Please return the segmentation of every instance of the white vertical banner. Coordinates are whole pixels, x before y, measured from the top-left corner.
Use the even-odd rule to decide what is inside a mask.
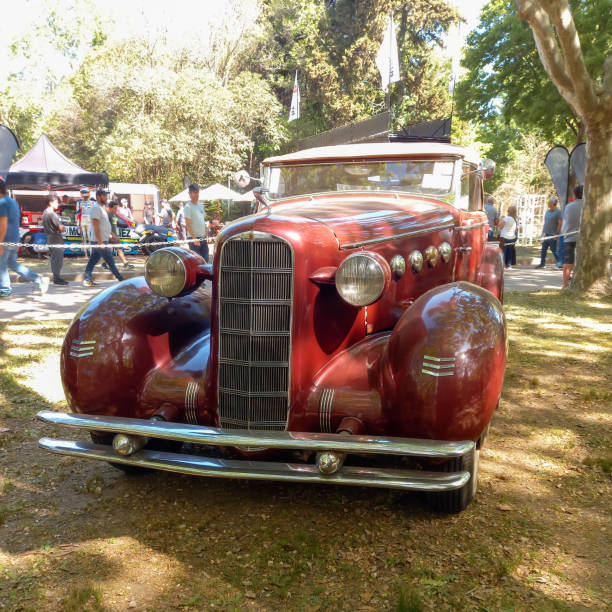
[[[298,81],[297,74],[297,70],[296,70],[293,90],[290,110],[288,122],[290,122],[300,117],[300,94]]]
[[[384,91],[388,90],[390,83],[396,82],[400,80],[399,61],[397,43],[394,25],[393,14],[391,13],[389,20],[388,26],[385,30],[384,37],[376,57],[376,64],[381,75],[382,87]]]
[[[451,54],[451,72],[449,80],[448,92],[452,94],[459,76],[461,48],[461,25],[459,25],[452,27],[447,38],[447,47]]]

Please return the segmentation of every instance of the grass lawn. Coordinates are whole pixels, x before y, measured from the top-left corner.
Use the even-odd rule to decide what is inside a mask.
[[[612,300],[574,299],[561,293],[506,293],[510,354],[503,396],[482,455],[479,490],[474,503],[460,516],[441,516],[432,512],[419,496],[381,490],[218,480],[157,473],[129,478],[108,465],[46,454],[36,448],[37,437],[67,434],[31,418],[39,408],[66,409],[58,381],[58,353],[66,322],[11,322],[0,324],[0,610],[298,610],[499,611],[608,609],[612,606],[610,501],[612,458]]]

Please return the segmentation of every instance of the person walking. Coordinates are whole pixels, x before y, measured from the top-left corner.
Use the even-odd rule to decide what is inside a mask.
[[[8,298],[12,292],[9,270],[13,271],[34,284],[42,296],[48,291],[49,279],[41,276],[19,263],[17,258],[18,252],[18,246],[3,246],[2,242],[15,243],[20,243],[19,227],[20,215],[20,208],[16,201],[8,195],[5,181],[0,178],[0,298]]]
[[[189,238],[194,238],[194,242],[189,243],[190,249],[199,254],[208,264],[209,258],[209,254],[207,238],[207,231],[205,219],[205,212],[203,204],[199,201],[199,187],[194,184],[190,184],[188,190],[190,201],[185,205],[184,214],[187,234]]]
[[[76,219],[81,235],[83,244],[89,244],[90,240],[91,229],[90,214],[89,216],[90,209],[94,203],[91,199],[89,188],[83,186],[80,190],[81,198],[76,205]],[[89,255],[89,248],[84,251]]]
[[[175,219],[174,213],[168,201],[164,199],[161,202],[161,224],[164,228],[169,229],[174,227]]]
[[[575,253],[578,240],[583,204],[583,185],[577,185],[574,189],[574,200],[566,206],[563,212],[563,220],[561,232],[564,236],[563,271],[563,288],[568,287],[575,261]]]
[[[187,239],[185,218],[184,209],[184,202],[179,202],[175,220],[178,235],[178,239],[183,241]]]
[[[47,206],[42,216],[42,225],[47,238],[47,244],[52,246],[49,250],[50,262],[53,278],[53,284],[58,285],[68,285],[69,283],[60,276],[64,258],[64,248],[53,248],[53,245],[64,245],[64,240],[63,233],[65,229],[61,223],[54,209],[57,202],[56,198],[52,196],[47,196]]]
[[[97,202],[90,209],[89,214],[91,221],[90,239],[93,245],[101,245],[92,247],[92,251],[84,273],[84,286],[89,287],[98,285],[92,279],[93,269],[102,257],[110,270],[119,281],[123,281],[123,277],[117,268],[115,264],[111,249],[103,246],[109,244],[112,234],[111,225],[106,207],[109,193],[107,189],[99,189],[96,193]]]
[[[112,200],[106,205],[106,210],[108,214],[111,225],[111,242],[120,243],[120,241],[117,224],[117,217],[116,213],[120,210],[116,201]],[[118,247],[116,250],[119,257],[123,265],[123,268],[127,270],[134,269],[134,265],[128,262],[122,247]],[[108,269],[108,265],[105,261],[102,265],[103,268]]]
[[[511,269],[511,267],[516,265],[516,257],[515,244],[517,239],[518,231],[517,211],[516,206],[509,206],[507,216],[502,219],[499,223],[500,234],[500,248],[502,248],[502,239],[503,241],[504,264],[506,269]]]
[[[500,216],[499,213],[494,204],[495,200],[493,196],[489,196],[486,200],[485,207],[485,211],[487,215],[489,225],[488,236],[488,240],[492,240],[494,237],[494,233],[497,228]]]
[[[559,234],[562,226],[562,213],[558,206],[558,198],[555,196],[551,196],[548,201],[548,209],[545,214],[544,219],[544,223],[542,233],[542,237],[555,236]],[[543,239],[541,249],[541,261],[535,268],[545,268],[547,252],[549,248],[557,262],[557,238],[556,238]]]

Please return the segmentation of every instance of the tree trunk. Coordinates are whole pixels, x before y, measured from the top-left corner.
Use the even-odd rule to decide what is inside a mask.
[[[610,279],[610,249],[612,245],[612,127],[605,119],[603,124],[587,130],[586,167],[582,216],[573,281],[570,289],[582,292],[590,291],[601,294],[612,294],[612,283]]]

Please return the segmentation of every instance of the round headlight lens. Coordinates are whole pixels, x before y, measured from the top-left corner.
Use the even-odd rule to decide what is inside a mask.
[[[376,301],[380,296],[385,286],[385,273],[380,263],[371,256],[364,254],[353,254],[346,258],[340,265],[335,275],[335,281],[337,290],[342,299],[354,306],[366,306]]]
[[[181,293],[185,287],[186,281],[186,269],[180,257],[170,249],[166,249],[162,248],[154,252],[147,260],[145,267],[145,278],[152,291],[161,296],[171,298]]]

